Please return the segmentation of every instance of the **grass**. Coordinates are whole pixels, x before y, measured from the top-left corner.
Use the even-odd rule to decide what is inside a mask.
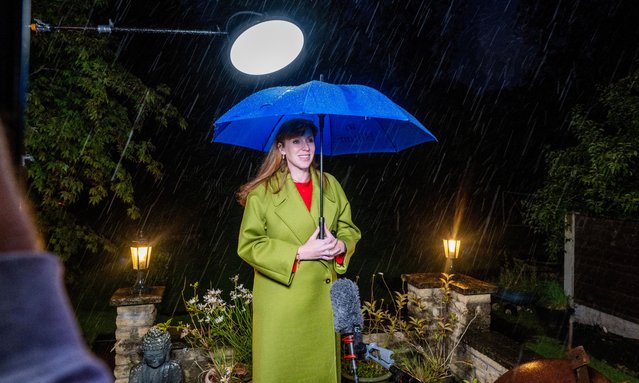
[[[544,356],[546,358],[564,358],[566,353],[566,348],[562,342],[553,338],[545,336],[538,336],[525,343],[526,347],[540,355]],[[624,371],[625,367],[621,366],[618,367],[612,366],[606,362],[590,356],[590,361],[589,365],[605,376],[613,383],[639,383],[639,378],[635,377]]]

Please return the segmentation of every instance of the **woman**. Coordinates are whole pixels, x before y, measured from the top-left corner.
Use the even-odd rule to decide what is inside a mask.
[[[318,239],[319,195],[319,173],[313,166],[316,128],[309,120],[295,119],[283,124],[256,177],[241,188],[237,198],[245,208],[239,236],[238,255],[254,268],[253,307],[253,383],[337,383],[339,378],[339,343],[334,330],[330,294],[330,288],[337,275],[345,273],[361,232],[352,222],[350,205],[341,187],[334,177],[325,173],[324,192],[325,239]]]

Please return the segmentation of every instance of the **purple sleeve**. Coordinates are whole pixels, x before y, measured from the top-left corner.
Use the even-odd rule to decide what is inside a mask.
[[[81,382],[113,382],[114,378],[106,366],[87,349],[70,306],[62,281],[63,269],[58,258],[50,254],[33,252],[0,253],[0,383],[9,382],[41,382],[45,383],[62,382],[68,383]]]

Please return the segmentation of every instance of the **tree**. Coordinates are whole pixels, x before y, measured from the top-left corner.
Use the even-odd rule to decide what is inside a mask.
[[[639,70],[604,89],[597,104],[588,109],[578,105],[572,112],[570,127],[576,141],[575,145],[549,152],[546,162],[548,169],[544,184],[525,205],[525,220],[536,232],[547,236],[546,247],[549,255],[555,258],[562,253],[564,241],[564,218],[566,213],[572,211],[620,219],[639,219],[639,154]]]
[[[186,123],[177,110],[169,101],[169,89],[165,86],[149,87],[117,63],[114,37],[80,32],[55,32],[32,35],[31,66],[27,111],[26,151],[34,158],[27,168],[29,188],[49,250],[61,256],[64,260],[87,253],[114,252],[118,246],[104,234],[96,219],[101,209],[120,211],[132,220],[140,218],[140,210],[136,202],[136,182],[147,175],[156,182],[162,178],[162,164],[154,158],[150,129],[161,130],[170,126],[186,127]],[[73,25],[91,24],[89,17],[97,6],[106,6],[106,1],[81,0],[72,2],[34,0],[33,5],[33,17]]]

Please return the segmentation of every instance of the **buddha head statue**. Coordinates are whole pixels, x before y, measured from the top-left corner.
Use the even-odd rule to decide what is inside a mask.
[[[144,336],[142,340],[141,349],[143,353],[144,363],[152,368],[158,368],[168,360],[171,347],[170,335],[165,331],[163,331],[153,326]]]

